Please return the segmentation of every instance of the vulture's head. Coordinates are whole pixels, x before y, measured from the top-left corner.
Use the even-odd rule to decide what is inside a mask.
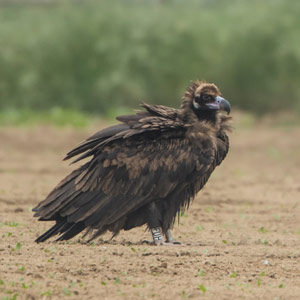
[[[215,84],[207,83],[204,81],[195,81],[188,87],[183,97],[182,102],[181,109],[187,109],[191,110],[201,119],[214,119],[214,116],[220,111],[225,111],[228,115],[230,112],[230,104],[227,100],[223,98],[221,92]]]

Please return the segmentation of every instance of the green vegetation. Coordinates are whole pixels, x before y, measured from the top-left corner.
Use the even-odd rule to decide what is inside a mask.
[[[18,223],[13,221],[8,221],[10,222],[5,222],[4,225],[11,227],[17,227],[19,224]],[[2,224],[1,222],[0,224]]]
[[[207,290],[207,288],[203,285],[199,285],[198,288],[205,294]]]
[[[263,227],[260,227],[258,231],[261,233],[265,234],[266,232],[267,234],[267,230]]]
[[[6,125],[21,126],[27,125],[29,126],[38,124],[53,125],[61,127],[62,126],[70,125],[74,127],[81,128],[85,127],[89,124],[92,119],[87,113],[79,112],[78,110],[56,107],[54,107],[47,110],[40,110],[37,112],[32,109],[20,108],[22,109],[13,108],[5,109],[2,111],[0,111],[0,126],[8,126]]]
[[[64,294],[67,296],[71,296],[72,294],[70,290],[68,288],[64,288]]]
[[[16,250],[20,250],[22,245],[21,244],[19,241],[16,245],[15,251]]]
[[[0,54],[0,95],[1,125],[14,118],[16,124],[32,111],[45,111],[41,118],[49,118],[54,115],[60,120],[76,111],[91,112],[98,115],[106,115],[124,107],[136,107],[140,100],[156,103],[178,106],[182,93],[190,80],[197,78],[215,82],[230,100],[233,106],[259,113],[274,110],[292,110],[300,112],[300,61],[299,48],[300,24],[299,20],[300,2],[296,0],[264,0],[218,0],[212,1],[204,0],[192,1],[105,0],[101,1],[57,1],[51,4],[10,5],[1,7],[0,14],[0,40],[3,41]],[[20,116],[15,111],[21,109],[26,112]],[[86,121],[78,115],[80,125]],[[61,111],[56,107],[63,107]]]
[[[1,300],[16,300],[18,295],[19,294],[13,294],[15,295],[4,297],[6,296],[2,296]]]

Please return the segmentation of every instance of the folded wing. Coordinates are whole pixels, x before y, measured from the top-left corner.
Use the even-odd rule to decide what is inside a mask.
[[[61,234],[59,240],[70,239],[87,227],[103,232],[108,229],[112,230],[116,235],[121,228],[129,214],[150,202],[165,198],[177,189],[182,189],[196,178],[206,178],[212,170],[211,166],[215,163],[214,150],[209,148],[201,151],[190,144],[183,138],[186,132],[184,124],[159,115],[151,116],[146,113],[136,114],[133,122],[133,116],[122,117],[118,119],[125,123],[110,127],[96,134],[67,154],[66,159],[82,154],[76,161],[91,156],[91,160],[70,174],[34,209],[35,213],[42,220],[55,220],[56,224],[36,241],[41,242],[54,235]]]

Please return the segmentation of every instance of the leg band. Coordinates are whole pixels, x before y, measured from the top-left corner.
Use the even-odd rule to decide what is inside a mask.
[[[162,236],[160,227],[154,227],[156,228],[152,228],[150,229],[152,234],[153,242],[162,241]]]

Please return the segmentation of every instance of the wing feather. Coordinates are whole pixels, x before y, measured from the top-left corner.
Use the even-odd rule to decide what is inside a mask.
[[[102,130],[101,130],[90,137],[80,144],[80,145],[69,152],[67,154],[64,160],[67,160],[86,151],[90,149],[93,149],[95,145],[96,145],[101,141],[116,134],[129,129],[129,126],[126,124],[118,124],[106,128]]]

